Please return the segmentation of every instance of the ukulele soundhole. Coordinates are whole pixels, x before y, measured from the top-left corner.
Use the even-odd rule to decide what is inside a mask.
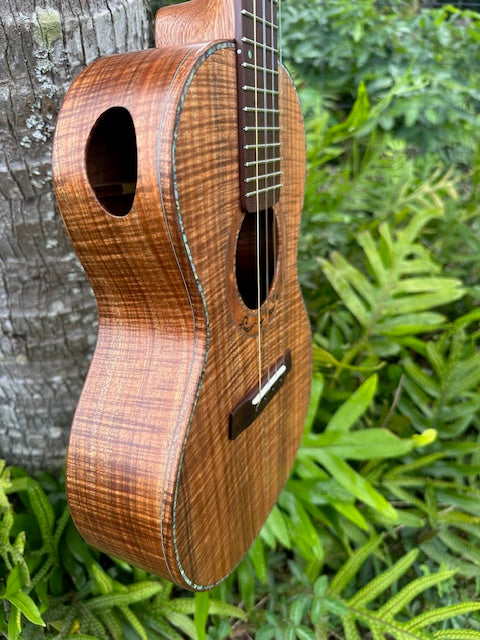
[[[115,216],[125,216],[131,209],[135,195],[137,179],[137,151],[135,127],[130,113],[124,107],[113,107],[104,112],[96,122],[90,134],[86,149],[85,160],[88,179],[98,201],[107,212]]]
[[[274,280],[276,259],[279,243],[278,235],[273,208],[258,212],[245,213],[238,237],[236,251],[235,269],[238,292],[246,306],[252,310],[264,304]],[[260,238],[257,243],[257,232]]]

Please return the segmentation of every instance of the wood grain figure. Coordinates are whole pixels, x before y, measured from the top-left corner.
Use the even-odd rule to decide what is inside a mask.
[[[300,439],[308,403],[311,371],[310,330],[297,282],[296,251],[305,172],[304,135],[300,107],[289,75],[280,67],[279,97],[282,185],[280,200],[269,208],[268,219],[275,237],[270,280],[260,308],[251,308],[239,290],[239,246],[247,215],[240,208],[236,59],[230,0],[194,0],[182,6],[162,9],[157,20],[157,49],[102,58],[88,67],[73,84],[62,107],[56,131],[53,160],[55,187],[59,206],[71,238],[95,292],[99,315],[98,342],[72,426],[67,464],[67,491],[72,514],[79,531],[89,543],[193,590],[210,589],[231,572],[253,542],[288,477]],[[265,385],[255,419],[234,439],[228,436],[231,414],[257,386]],[[277,386],[259,380],[259,339],[261,347],[261,373],[271,378],[271,365],[288,355],[292,365]],[[207,9],[214,15],[214,33],[198,24]],[[177,40],[179,25],[184,23],[191,43]]]

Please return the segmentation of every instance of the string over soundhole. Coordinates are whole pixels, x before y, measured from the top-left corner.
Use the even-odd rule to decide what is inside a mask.
[[[279,243],[275,221],[275,216],[272,208],[259,212],[260,221],[258,227],[260,231],[260,240],[258,244],[260,248],[260,259],[257,260],[256,250],[257,244],[257,213],[246,213],[237,240],[235,271],[238,291],[243,301],[248,308],[253,310],[258,308],[258,299],[261,305],[265,302],[273,282],[276,268],[275,261],[275,248]],[[260,278],[257,277],[257,267],[259,263],[260,269]],[[258,295],[258,283],[260,283],[260,295]]]

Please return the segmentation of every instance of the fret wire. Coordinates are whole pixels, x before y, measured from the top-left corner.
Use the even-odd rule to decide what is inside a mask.
[[[283,171],[276,171],[278,172],[267,173],[269,174],[257,175],[253,176],[244,180],[247,184],[258,179],[259,180],[266,180],[269,178],[273,178],[278,176],[283,175]]]
[[[283,187],[282,183],[277,184],[279,185],[274,185],[261,189],[250,192],[244,194],[246,198],[247,197],[250,197],[258,194],[267,192],[268,191],[273,191]]]
[[[250,91],[264,93],[271,95],[275,95],[275,96],[279,95],[279,91],[271,90],[266,88],[258,87],[252,87],[248,85],[243,85],[241,90]]]
[[[277,30],[278,26],[269,21],[266,20],[246,10],[242,10],[241,13],[259,23],[264,24],[270,27],[275,30]]]
[[[280,25],[277,26],[276,9],[279,3],[274,4],[272,0],[253,0],[253,6],[246,5],[243,0],[239,0],[243,5],[238,12],[242,18],[236,22],[238,65],[239,91],[245,91],[244,95],[240,95],[240,122],[242,183],[250,185],[251,191],[246,193],[248,187],[243,186],[241,193],[242,199],[248,198],[246,206],[249,210],[255,206],[254,201],[257,197],[257,211],[259,206],[267,208],[278,199],[282,172],[276,170],[281,168],[283,142],[280,142],[279,105],[278,103],[280,92],[278,84],[281,71],[278,65],[280,54],[280,47],[276,37],[280,32]],[[269,229],[265,230],[268,239]],[[268,268],[265,276],[268,281]]]
[[[282,161],[284,159],[281,157],[275,157],[275,158],[260,160],[251,161],[244,163],[244,167],[248,167],[260,164],[273,163]]]
[[[252,126],[246,126],[248,127],[244,127],[244,131],[253,131],[257,130],[262,131],[279,131],[281,127],[277,126],[260,126],[256,127]]]
[[[247,37],[242,37],[242,42],[246,43],[247,44],[255,45],[258,47],[269,50],[275,54],[279,54],[279,49],[271,46],[257,41],[257,42]]]
[[[244,62],[243,64],[242,62],[242,67],[251,69],[259,71],[263,73],[267,73],[271,75],[278,75],[278,71],[272,69],[260,67],[246,62]]]
[[[272,113],[277,114],[279,111],[279,109],[267,108],[260,108],[256,110],[255,109],[254,107],[249,107],[245,106],[247,107],[243,107],[243,111],[249,112],[253,112],[258,111],[256,112],[264,114],[267,113]]]
[[[242,149],[248,150],[260,148],[267,148],[280,146],[282,144],[279,142],[275,142],[271,143],[266,143],[255,145],[256,144],[245,145]]]

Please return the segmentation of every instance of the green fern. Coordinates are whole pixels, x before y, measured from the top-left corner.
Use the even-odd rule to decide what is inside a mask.
[[[345,353],[337,369],[348,366],[361,350],[372,352],[381,357],[399,352],[398,336],[429,333],[445,323],[445,316],[432,309],[451,303],[461,298],[465,292],[460,280],[439,275],[440,267],[433,260],[428,250],[419,240],[420,233],[429,222],[441,214],[441,210],[437,208],[416,211],[404,227],[394,231],[387,223],[382,223],[378,230],[379,237],[377,243],[371,231],[365,230],[359,234],[358,240],[368,264],[368,272],[364,273],[335,251],[328,260],[321,260],[323,271],[345,306],[361,327],[360,334],[355,343]]]
[[[462,322],[463,318],[459,318],[451,331],[444,332],[438,340],[426,342],[415,340],[405,340],[403,344],[408,348],[408,353],[404,356],[402,363],[406,375],[403,384],[404,391],[398,404],[400,411],[409,417],[417,429],[422,430],[434,425],[438,432],[440,438],[455,438],[462,434],[475,422],[479,427],[478,414],[480,407],[480,352],[477,345],[479,335],[475,333],[468,334]],[[469,314],[469,322],[479,321],[480,313]]]
[[[363,636],[365,628],[369,630],[375,640],[384,640],[389,637],[398,640],[431,640],[437,638],[468,638],[480,640],[480,631],[456,629],[435,631],[428,628],[435,624],[457,617],[467,615],[480,609],[480,602],[465,602],[437,608],[433,608],[409,619],[407,608],[417,597],[428,589],[448,580],[454,575],[454,571],[444,571],[415,578],[397,590],[396,585],[412,567],[419,554],[419,550],[412,550],[382,573],[378,574],[348,598],[342,595],[372,552],[379,548],[382,540],[379,536],[369,541],[355,552],[339,570],[332,579],[327,592],[330,596],[339,600],[345,611],[340,617],[345,634],[345,640],[357,640]],[[387,598],[388,589],[392,589],[392,595]],[[380,597],[384,604],[375,604]]]
[[[307,561],[306,574],[311,577],[318,575],[325,558],[324,544],[317,522],[334,531],[348,550],[352,542],[361,543],[370,529],[364,505],[368,506],[378,514],[382,522],[399,523],[399,515],[386,498],[355,465],[355,461],[375,460],[401,456],[431,443],[435,438],[435,430],[429,429],[422,434],[401,438],[386,429],[366,426],[358,430],[358,422],[366,421],[377,390],[378,378],[376,373],[366,379],[332,415],[321,433],[316,433],[313,428],[324,388],[323,375],[316,374],[313,381],[311,398],[305,430],[292,475],[262,530],[259,539],[250,551],[250,560],[263,583],[266,579],[265,548],[279,548],[294,549]],[[358,530],[346,528],[346,521],[352,523]]]

